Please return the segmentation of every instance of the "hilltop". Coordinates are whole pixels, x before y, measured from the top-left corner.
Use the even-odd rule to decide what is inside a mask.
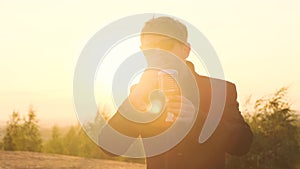
[[[32,152],[8,151],[0,151],[0,169],[144,169],[147,167],[142,164],[123,162],[107,160],[97,159],[93,159],[78,157],[62,155],[53,154],[37,153]]]

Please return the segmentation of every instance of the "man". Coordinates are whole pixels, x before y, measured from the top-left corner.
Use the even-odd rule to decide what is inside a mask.
[[[143,74],[139,83],[133,86],[128,97],[120,107],[116,113],[109,121],[100,134],[99,139],[100,145],[111,145],[112,142],[116,143],[114,149],[125,153],[131,143],[130,141],[118,142],[118,136],[108,134],[108,125],[120,133],[132,138],[140,137],[144,140],[161,134],[168,131],[177,123],[180,128],[192,124],[190,129],[180,142],[164,152],[154,155],[147,154],[156,147],[145,147],[147,166],[148,169],[220,169],[225,167],[225,154],[240,155],[246,154],[249,150],[252,140],[253,135],[249,127],[245,122],[239,110],[235,85],[229,82],[198,75],[195,71],[192,63],[185,60],[190,54],[190,46],[187,40],[187,29],[183,24],[176,20],[169,17],[161,17],[152,19],[147,22],[142,30],[141,37],[141,47],[148,63],[149,67]],[[199,142],[199,137],[205,121],[215,100],[212,97],[213,83],[224,83],[225,87],[226,95],[224,102],[223,115],[215,131],[208,140],[203,143]],[[166,137],[165,143],[173,140],[174,133]],[[167,88],[163,84],[169,84],[172,88],[171,92],[166,92]],[[193,79],[196,84],[197,88],[193,88]],[[113,154],[120,155],[121,153],[109,152]],[[187,78],[192,74],[192,79]],[[162,102],[154,102],[159,99]],[[158,52],[159,49],[164,52]]]

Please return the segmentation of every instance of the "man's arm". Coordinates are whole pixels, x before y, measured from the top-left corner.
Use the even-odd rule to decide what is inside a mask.
[[[227,92],[226,105],[225,107],[223,116],[219,126],[220,134],[224,137],[225,141],[225,151],[233,155],[242,155],[246,154],[249,150],[253,139],[253,134],[249,126],[244,120],[244,119],[239,110],[239,105],[237,101],[237,93],[235,85],[231,83],[227,83]]]
[[[135,140],[139,135],[139,128],[135,122],[129,120],[125,117],[119,112],[120,108],[102,129],[100,133],[98,138],[98,142],[100,146],[104,151],[105,152],[110,155],[122,155],[127,151],[130,146]],[[123,104],[123,107],[126,102],[126,100]]]

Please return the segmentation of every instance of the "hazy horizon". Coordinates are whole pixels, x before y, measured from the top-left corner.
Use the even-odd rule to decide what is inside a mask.
[[[300,1],[293,0],[289,1],[261,1],[255,0],[250,2],[228,1],[172,1],[172,3],[165,1],[154,0],[150,2],[143,2],[132,0],[121,2],[108,1],[104,3],[95,1],[91,3],[86,2],[65,0],[43,1],[30,0],[26,1],[10,1],[0,0],[0,64],[1,87],[0,92],[0,123],[7,121],[14,110],[23,114],[27,114],[30,104],[36,111],[41,124],[76,124],[77,119],[73,103],[73,77],[75,65],[82,49],[90,38],[100,29],[110,23],[125,16],[146,12],[155,13],[163,13],[175,16],[185,20],[197,27],[210,41],[217,53],[224,69],[225,79],[236,84],[240,106],[244,104],[245,100],[251,95],[253,101],[265,95],[271,94],[284,86],[289,86],[288,95],[293,109],[300,111],[300,82],[298,65],[300,61],[300,9]],[[108,98],[109,94],[103,95],[95,93],[97,99]],[[204,75],[203,69],[199,68],[198,72]],[[195,63],[197,67],[201,67],[200,63]],[[97,92],[105,89],[99,89],[95,86]]]

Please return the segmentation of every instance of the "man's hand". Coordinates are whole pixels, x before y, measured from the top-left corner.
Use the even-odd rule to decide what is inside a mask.
[[[179,122],[184,122],[188,123],[192,122],[195,117],[196,114],[194,106],[192,102],[185,97],[184,96],[176,95],[174,96],[168,97],[167,102],[166,108],[167,116],[165,120],[167,122],[173,122],[176,120]]]

